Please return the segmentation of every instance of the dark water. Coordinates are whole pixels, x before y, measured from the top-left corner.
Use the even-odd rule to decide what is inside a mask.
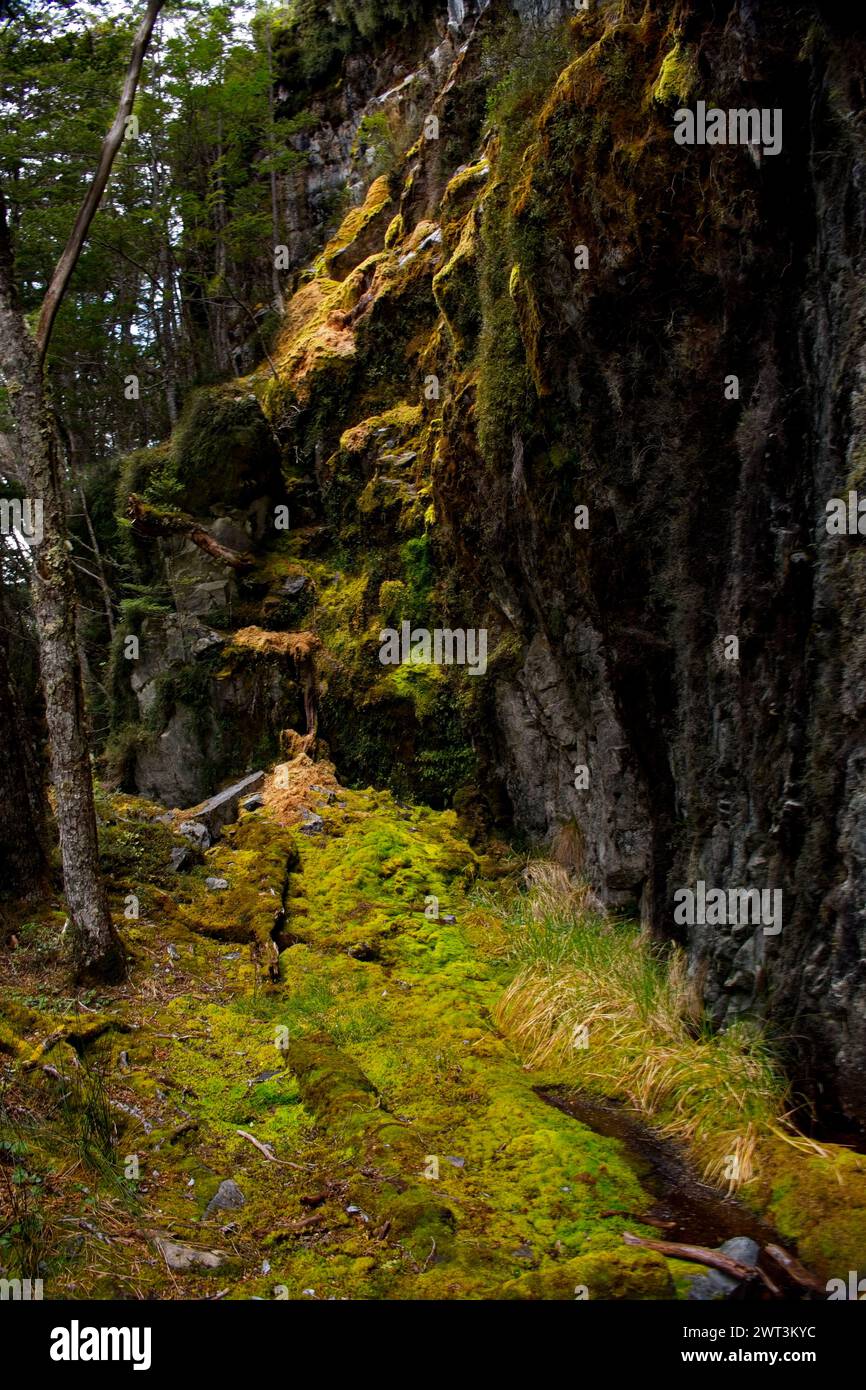
[[[795,1253],[770,1226],[760,1220],[742,1203],[707,1184],[698,1177],[676,1145],[657,1134],[623,1104],[593,1098],[566,1087],[536,1088],[539,1097],[603,1136],[620,1140],[625,1147],[628,1160],[652,1202],[643,1209],[610,1216],[611,1223],[627,1231],[640,1218],[666,1223],[655,1228],[654,1239],[715,1248],[734,1236],[749,1236],[762,1247],[771,1244],[783,1245],[791,1255]],[[789,1282],[775,1264],[762,1255],[758,1261],[788,1298],[802,1297],[802,1292]],[[769,1296],[762,1285],[753,1285],[738,1290],[738,1297],[761,1298]]]

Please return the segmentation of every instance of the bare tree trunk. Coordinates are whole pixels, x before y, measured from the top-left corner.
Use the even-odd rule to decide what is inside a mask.
[[[97,829],[86,727],[83,689],[76,640],[76,597],[63,508],[63,488],[53,416],[46,401],[38,347],[17,307],[5,215],[0,206],[0,356],[20,453],[20,472],[29,497],[42,502],[44,540],[34,548],[33,601],[40,647],[40,665],[50,743],[52,778],[57,798],[57,818],[76,972],[82,978],[119,978],[125,971],[124,951],[111,922],[107,899],[99,876]]]
[[[273,63],[271,21],[269,17],[266,28],[268,69],[268,102],[271,212],[273,245],[271,259],[272,286],[274,305],[282,317],[285,311],[285,305],[277,262],[276,249],[280,241],[278,197],[275,162],[276,150],[273,84]]]
[[[45,391],[43,365],[56,315],[106,187],[131,112],[143,60],[163,0],[149,0],[136,36],[115,120],[104,141],[96,171],[47,290],[35,335],[31,335],[17,302],[5,204],[0,196],[0,364],[15,428],[20,473],[29,497],[42,503],[44,538],[34,548],[33,592],[40,651],[41,680],[45,699],[64,879],[76,973],[82,979],[118,979],[125,973],[125,953],[111,920],[107,898],[99,874],[98,838],[80,664],[76,642],[76,594],[64,512],[64,491],[54,419]]]

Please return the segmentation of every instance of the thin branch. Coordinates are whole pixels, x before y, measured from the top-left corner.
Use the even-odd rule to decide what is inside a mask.
[[[102,199],[116,157],[126,134],[126,123],[131,112],[144,59],[155,23],[165,0],[148,0],[147,8],[135,38],[126,78],[114,122],[103,143],[98,167],[78,214],[67,244],[56,266],[42,305],[36,335],[37,349],[40,365],[44,360],[56,315],[79,257],[93,219]]]

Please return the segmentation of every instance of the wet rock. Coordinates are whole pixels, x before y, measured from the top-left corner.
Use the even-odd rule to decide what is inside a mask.
[[[741,1284],[740,1280],[719,1270],[709,1269],[706,1273],[694,1277],[690,1282],[688,1298],[693,1301],[711,1301],[724,1300],[732,1297]],[[747,1237],[732,1237],[717,1248],[719,1252],[745,1265],[755,1265],[760,1249],[758,1243]]]

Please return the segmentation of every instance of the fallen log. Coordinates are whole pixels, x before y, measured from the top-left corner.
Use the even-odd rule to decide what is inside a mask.
[[[628,1232],[623,1232],[623,1240],[626,1244],[648,1248],[671,1258],[675,1258],[717,1269],[738,1280],[751,1279],[762,1274],[757,1266],[746,1265],[713,1249],[692,1245],[651,1239],[637,1236]]]
[[[250,552],[240,552],[223,545],[193,518],[183,513],[163,511],[147,503],[136,494],[130,494],[125,512],[135,534],[150,539],[176,535],[184,535],[211,557],[237,571],[252,569],[257,561]]]
[[[677,1258],[714,1268],[740,1281],[759,1278],[773,1297],[781,1297],[781,1291],[765,1271],[756,1265],[747,1265],[733,1259],[716,1250],[693,1245],[653,1240],[636,1236],[630,1233],[623,1233],[623,1240],[628,1244],[641,1246],[658,1252],[669,1258]]]

